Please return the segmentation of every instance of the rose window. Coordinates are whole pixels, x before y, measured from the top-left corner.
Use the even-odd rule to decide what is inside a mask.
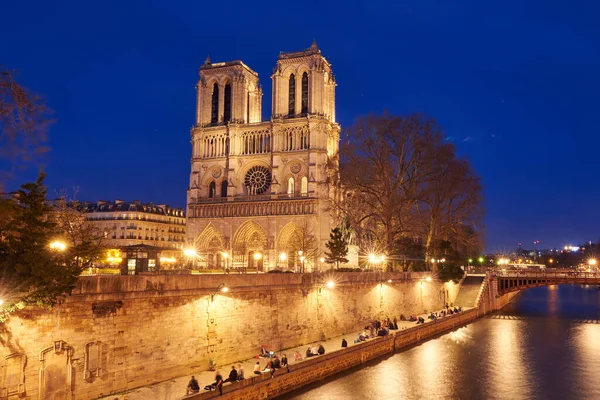
[[[269,171],[266,167],[260,166],[255,166],[249,169],[245,177],[244,184],[248,190],[248,194],[252,195],[264,193],[269,187],[271,183],[271,175]]]

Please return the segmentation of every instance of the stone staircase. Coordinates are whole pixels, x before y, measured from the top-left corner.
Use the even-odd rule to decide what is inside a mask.
[[[454,305],[458,306],[467,307],[475,307],[477,298],[479,294],[483,283],[485,279],[485,275],[468,275],[463,281],[459,289],[459,291],[455,301],[454,300]]]

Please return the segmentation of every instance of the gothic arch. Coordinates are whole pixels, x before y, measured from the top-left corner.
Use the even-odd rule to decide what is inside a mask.
[[[216,229],[212,223],[209,223],[204,229],[200,235],[196,238],[195,242],[195,246],[196,250],[201,250],[210,248],[210,244],[217,244],[220,248],[220,250],[225,250],[225,241],[223,237],[220,232]]]
[[[279,269],[289,269],[291,270],[299,268],[300,262],[298,251],[302,249],[301,248],[303,233],[302,229],[294,222],[288,222],[281,230],[277,238],[276,243],[277,264]],[[286,255],[282,259],[282,254]]]
[[[265,231],[259,224],[252,220],[248,220],[241,225],[236,231],[234,235],[232,245],[233,261],[236,266],[251,267],[255,267],[262,271],[268,249],[267,242],[267,237]],[[260,259],[254,259],[254,254],[260,254]]]
[[[198,265],[202,268],[224,268],[226,261],[223,256],[223,253],[227,251],[226,243],[220,232],[210,222],[198,237],[194,240],[194,246],[198,255]]]

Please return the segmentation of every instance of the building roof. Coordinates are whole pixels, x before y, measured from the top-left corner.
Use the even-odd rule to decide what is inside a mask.
[[[89,213],[96,212],[137,212],[179,217],[185,217],[185,211],[180,208],[172,208],[167,205],[156,205],[152,203],[142,203],[138,201],[126,202],[117,199],[115,202],[99,201],[95,204],[91,203],[85,203],[85,212]]]
[[[240,66],[252,74],[258,77],[258,74],[240,60],[236,60],[224,62],[212,63],[208,56],[204,64],[200,68],[200,70],[205,70],[221,68],[235,66]]]
[[[321,54],[321,52],[316,43],[316,41],[313,41],[312,45],[307,49],[301,51],[293,52],[280,52],[279,59],[287,59],[300,57],[313,55],[316,54]]]

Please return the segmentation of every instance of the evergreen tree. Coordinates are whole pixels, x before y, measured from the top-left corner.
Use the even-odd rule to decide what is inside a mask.
[[[327,257],[326,262],[330,264],[335,264],[336,268],[339,267],[339,263],[348,263],[348,259],[346,257],[348,253],[348,248],[347,243],[343,236],[342,230],[338,226],[331,231],[330,236],[330,240],[326,244],[326,246],[329,250],[329,252],[324,252]]]
[[[3,303],[0,309],[0,322],[6,319],[8,313],[14,310],[16,305],[35,304],[50,307],[60,301],[62,297],[71,293],[83,268],[78,247],[69,245],[64,249],[51,249],[49,244],[58,239],[63,239],[63,233],[57,224],[53,208],[46,201],[46,189],[43,184],[44,174],[41,174],[35,182],[23,184],[18,191],[0,199],[0,213],[3,217],[0,222],[0,299]]]

